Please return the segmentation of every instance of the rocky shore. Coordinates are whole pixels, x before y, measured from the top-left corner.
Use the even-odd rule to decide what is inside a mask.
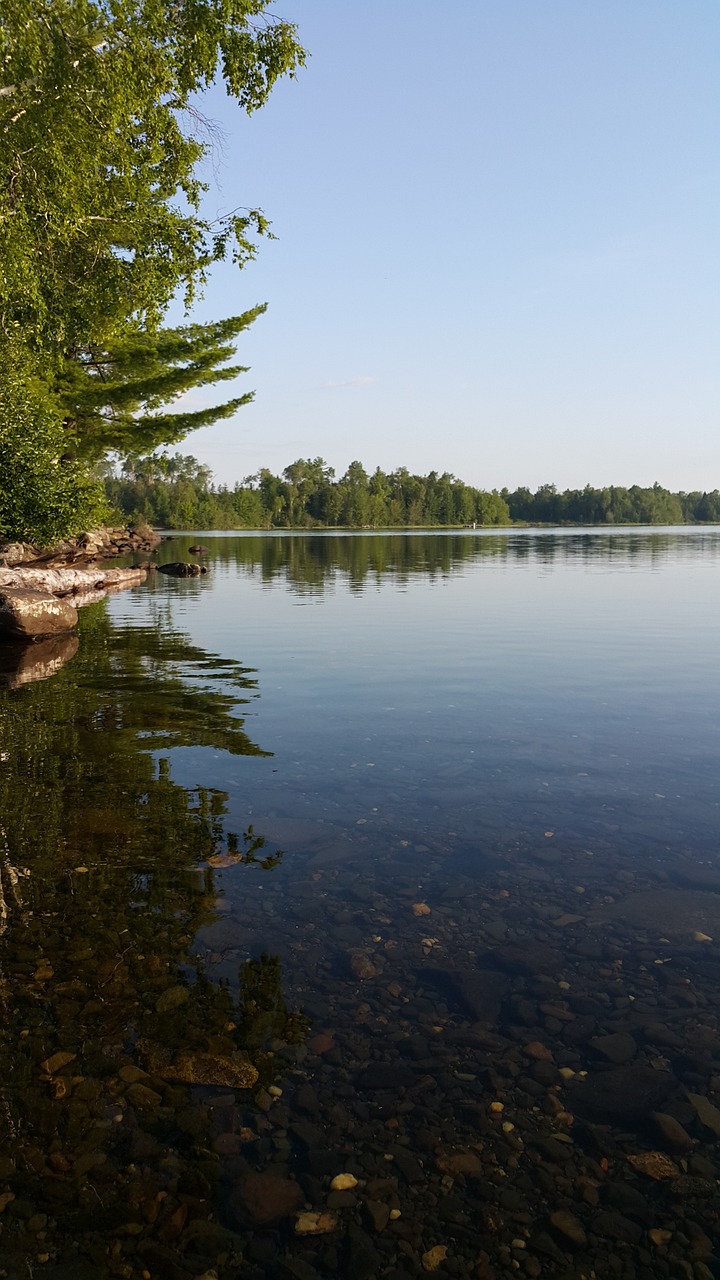
[[[135,553],[147,553],[153,551],[162,538],[144,523],[127,526],[104,527],[80,533],[74,538],[62,541],[49,548],[42,548],[30,543],[15,542],[9,543],[0,543],[0,568],[14,568],[20,566],[35,566],[60,567]]]
[[[16,644],[29,644],[69,635],[77,624],[77,605],[90,603],[110,591],[122,590],[143,582],[148,574],[146,568],[106,568],[103,561],[122,554],[152,550],[161,538],[145,525],[134,529],[100,529],[81,534],[76,538],[46,550],[24,543],[0,544],[0,641]],[[56,654],[49,666],[45,661],[35,664],[38,679],[45,678],[59,667]],[[29,681],[32,664],[19,659],[24,668],[23,684]]]

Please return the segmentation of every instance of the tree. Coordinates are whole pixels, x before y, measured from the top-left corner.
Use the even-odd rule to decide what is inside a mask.
[[[5,403],[2,430],[7,442],[21,428],[28,445],[3,481],[0,520],[6,528],[27,524],[28,494],[36,527],[71,534],[87,523],[83,500],[88,473],[75,463],[76,508],[71,502],[70,473],[55,469],[55,436],[49,453],[50,414],[67,421],[80,459],[97,459],[107,450],[146,450],[231,413],[249,398],[245,395],[198,415],[161,413],[184,389],[231,377],[241,369],[220,369],[230,352],[229,341],[258,311],[210,326],[156,333],[170,301],[180,293],[188,308],[214,263],[230,255],[240,266],[255,254],[256,235],[269,231],[260,209],[236,210],[217,220],[202,211],[205,188],[196,167],[212,145],[212,127],[197,111],[197,95],[217,80],[247,113],[261,107],[279,77],[294,76],[305,58],[293,24],[274,18],[264,0],[5,0],[0,35],[0,342],[18,352],[24,379],[14,404]],[[32,426],[37,427],[39,448],[33,463]]]
[[[340,481],[340,485],[343,492],[343,501],[341,511],[341,519],[343,524],[358,527],[365,526],[369,521],[370,505],[369,478],[363,466],[358,460],[351,462],[345,474]]]
[[[100,523],[107,509],[102,486],[73,461],[63,457],[66,445],[62,426],[52,414],[27,396],[21,362],[14,361],[12,346],[0,358],[0,540],[25,540],[47,546],[64,535],[70,526],[90,528]]]
[[[51,392],[51,401],[64,423],[69,443],[80,458],[97,461],[109,451],[137,454],[145,453],[161,444],[176,444],[189,432],[229,417],[253,398],[252,391],[211,407],[193,412],[158,412],[189,390],[234,378],[248,369],[239,365],[222,367],[236,352],[232,340],[267,309],[261,305],[240,315],[205,325],[197,324],[151,331],[130,331],[103,345],[88,345],[68,351]]]
[[[229,253],[241,263],[254,254],[253,233],[268,230],[260,210],[235,211],[217,222],[200,212],[205,187],[195,169],[209,147],[193,98],[218,77],[248,113],[262,106],[278,77],[295,74],[304,57],[293,25],[268,15],[268,0],[115,0],[6,0],[0,37],[3,77],[0,92],[0,323],[6,334],[19,331],[31,347],[58,357],[114,338],[132,323],[154,328],[179,288],[190,303],[211,264]]]

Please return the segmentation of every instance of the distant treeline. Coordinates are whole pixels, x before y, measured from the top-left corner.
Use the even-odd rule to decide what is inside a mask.
[[[322,458],[299,460],[287,466],[280,477],[265,468],[231,488],[213,483],[212,471],[190,456],[161,454],[128,458],[105,481],[108,500],[126,516],[145,519],[152,524],[171,529],[311,528],[336,527],[367,528],[418,526],[433,527],[501,526],[514,522],[541,524],[671,524],[720,522],[720,492],[672,493],[659,485],[558,491],[554,485],[543,485],[534,493],[526,488],[485,491],[468,485],[449,474],[414,475],[402,467],[388,474],[378,468],[369,475],[360,462],[353,462],[339,479]]]

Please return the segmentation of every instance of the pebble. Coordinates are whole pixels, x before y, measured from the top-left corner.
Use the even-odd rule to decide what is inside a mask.
[[[363,954],[352,954],[350,961],[351,969],[355,977],[362,981],[366,981],[378,977],[381,971],[370,959],[369,957]]]
[[[343,1191],[352,1189],[358,1186],[358,1180],[352,1173],[342,1173],[335,1176],[330,1183],[332,1191]]]
[[[297,1215],[295,1221],[295,1232],[299,1235],[316,1235],[327,1234],[336,1230],[338,1225],[338,1219],[336,1213],[326,1212],[306,1212]]]
[[[553,1228],[574,1245],[578,1247],[584,1247],[587,1243],[587,1235],[582,1224],[575,1215],[565,1210],[557,1210],[551,1214],[550,1221]]]
[[[448,1251],[448,1246],[444,1245],[436,1245],[422,1254],[422,1265],[424,1270],[430,1272],[437,1270],[447,1257]]]

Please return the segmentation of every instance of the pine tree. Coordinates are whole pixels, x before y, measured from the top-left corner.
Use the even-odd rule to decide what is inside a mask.
[[[190,432],[227,418],[254,398],[250,391],[218,405],[193,411],[161,412],[190,390],[233,379],[248,371],[246,366],[225,364],[237,351],[233,340],[267,309],[262,304],[240,315],[215,322],[124,334],[101,348],[93,346],[74,348],[67,356],[52,392],[53,405],[64,420],[69,450],[81,458],[95,462],[111,451],[123,454],[146,454],[162,444],[175,444]]]

